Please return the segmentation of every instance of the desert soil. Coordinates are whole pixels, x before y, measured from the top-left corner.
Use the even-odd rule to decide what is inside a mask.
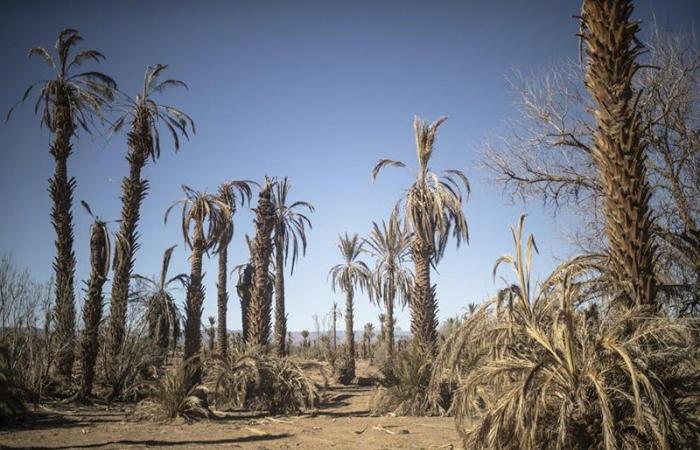
[[[42,407],[34,421],[7,429],[0,429],[0,449],[89,449],[156,448],[179,449],[218,448],[269,449],[350,449],[357,450],[380,449],[450,449],[461,448],[452,417],[371,417],[368,412],[373,387],[331,385],[326,392],[326,400],[315,414],[270,417],[263,414],[217,411],[218,419],[189,423],[180,420],[164,423],[137,421],[130,418],[134,404],[97,405],[87,407],[53,404]],[[358,368],[361,375],[371,374],[371,369],[361,362]]]

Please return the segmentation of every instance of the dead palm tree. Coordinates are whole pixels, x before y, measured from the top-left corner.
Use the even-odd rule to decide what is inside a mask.
[[[221,356],[226,358],[228,354],[228,337],[226,316],[227,312],[228,297],[227,286],[228,270],[227,266],[228,254],[228,246],[232,239],[234,234],[234,215],[239,205],[244,205],[247,199],[250,204],[252,193],[251,185],[253,182],[236,180],[227,182],[221,184],[218,191],[218,196],[221,202],[227,205],[230,215],[225,217],[224,229],[220,237],[216,247],[216,251],[218,258],[217,298],[218,328],[218,350]]]
[[[402,308],[408,303],[413,282],[413,274],[407,266],[410,256],[411,235],[405,226],[402,226],[397,209],[394,209],[388,223],[382,221],[381,228],[375,221],[369,235],[365,240],[367,253],[374,257],[376,261],[371,278],[370,300],[387,308],[382,328],[389,359],[394,355],[394,308],[396,299]]]
[[[346,294],[346,309],[345,313],[346,323],[347,363],[346,372],[349,379],[355,378],[355,361],[354,356],[355,352],[354,335],[354,309],[353,304],[355,288],[359,286],[360,290],[370,289],[371,281],[371,272],[367,265],[359,259],[363,249],[363,243],[356,233],[351,237],[346,233],[339,237],[338,248],[342,256],[343,262],[332,267],[329,272],[333,291],[339,289]],[[334,303],[333,314],[334,318],[333,325],[335,331],[335,318],[337,314],[337,304]]]
[[[654,277],[655,246],[652,241],[652,222],[649,201],[651,191],[648,183],[641,116],[637,106],[639,95],[633,88],[633,79],[640,66],[636,61],[644,48],[636,37],[640,25],[630,19],[633,9],[631,0],[601,1],[587,1],[583,2],[581,21],[582,35],[587,57],[586,86],[598,107],[594,113],[597,127],[594,137],[593,157],[599,173],[604,196],[605,229],[608,238],[611,272],[620,290],[622,301],[628,305],[649,305],[655,303],[656,285]]]
[[[99,333],[99,326],[102,319],[104,295],[102,289],[109,271],[111,246],[109,233],[106,222],[93,214],[88,204],[83,200],[82,204],[89,214],[93,217],[94,221],[90,229],[90,258],[91,270],[89,280],[87,284],[87,295],[83,307],[83,319],[84,325],[81,342],[81,359],[83,374],[80,390],[78,394],[79,400],[85,402],[91,394],[92,390],[99,347],[98,337]]]
[[[57,359],[56,369],[58,374],[66,379],[70,378],[74,360],[75,338],[75,298],[74,287],[75,257],[73,247],[74,238],[72,210],[73,195],[76,185],[75,179],[68,177],[68,160],[72,152],[71,140],[79,127],[88,132],[93,117],[100,116],[100,112],[112,99],[116,84],[111,78],[101,72],[89,71],[74,74],[73,70],[88,61],[100,62],[106,58],[96,50],[83,50],[70,57],[71,49],[83,39],[76,29],[65,29],[60,33],[55,45],[54,57],[43,47],[36,47],[29,50],[28,57],[38,56],[55,71],[53,78],[35,83],[28,87],[20,100],[7,114],[8,121],[15,107],[27,100],[34,91],[38,90],[35,113],[41,109],[41,125],[46,126],[53,136],[49,151],[55,162],[54,174],[49,183],[49,191],[52,202],[51,221],[56,234],[56,253],[53,265],[55,276],[56,331]]]
[[[271,325],[271,288],[269,276],[269,269],[273,245],[272,240],[272,234],[275,223],[275,211],[272,194],[276,181],[266,176],[264,185],[259,194],[258,205],[255,211],[255,221],[256,233],[253,245],[252,261],[253,273],[250,302],[247,309],[248,325],[247,329],[248,333],[246,340],[249,345],[260,347],[266,350],[269,342]]]
[[[188,276],[182,272],[172,277],[168,276],[169,266],[176,244],[165,250],[163,257],[160,278],[152,278],[137,274],[133,275],[133,278],[139,280],[143,285],[145,289],[142,296],[146,303],[146,317],[149,327],[149,337],[155,343],[158,350],[157,366],[161,368],[169,349],[174,349],[181,333],[180,325],[181,315],[172,292],[172,286],[177,283],[186,288],[188,281]]]
[[[159,127],[163,124],[174,140],[175,151],[179,150],[178,132],[188,138],[188,127],[194,132],[194,123],[188,115],[173,107],[156,103],[152,98],[154,94],[159,93],[170,87],[187,87],[182,81],[171,79],[159,80],[159,76],[168,66],[158,64],[147,68],[142,91],[134,98],[126,96],[121,108],[125,113],[115,121],[113,128],[114,132],[120,131],[126,122],[130,123],[130,129],[126,136],[129,148],[126,156],[129,166],[129,175],[122,180],[122,204],[120,229],[117,235],[114,264],[114,277],[111,294],[109,337],[110,354],[114,359],[119,355],[124,341],[130,278],[133,272],[135,254],[138,248],[138,238],[137,225],[140,214],[140,208],[148,188],[148,181],[141,178],[141,173],[149,159],[156,161],[160,155]]]
[[[275,306],[275,344],[278,355],[283,356],[287,354],[285,338],[287,327],[287,317],[285,312],[284,267],[289,260],[291,246],[291,272],[293,273],[294,267],[300,251],[305,255],[307,245],[306,232],[306,227],[312,228],[310,220],[303,214],[297,211],[305,208],[309,213],[314,211],[313,205],[304,201],[297,201],[288,205],[287,199],[291,186],[286,176],[281,182],[277,183],[273,198],[276,215],[274,234],[275,264],[274,278]]]
[[[437,336],[437,301],[435,297],[435,288],[430,281],[430,267],[438,263],[442,256],[451,234],[455,239],[458,247],[463,239],[468,241],[468,230],[463,208],[462,186],[468,195],[470,186],[465,175],[460,170],[447,170],[440,174],[430,170],[429,163],[432,156],[437,129],[447,118],[441,117],[431,124],[415,117],[414,126],[419,166],[416,178],[405,194],[404,203],[405,221],[413,235],[411,247],[411,254],[415,267],[415,280],[409,306],[411,310],[411,329],[416,350],[426,355],[434,353]],[[373,181],[383,168],[388,166],[405,167],[403,162],[387,159],[381,159],[372,170]]]
[[[187,383],[189,387],[199,382],[201,377],[201,370],[197,362],[201,347],[201,319],[205,294],[203,284],[202,260],[204,254],[216,246],[221,234],[225,231],[225,217],[231,215],[228,206],[219,200],[217,196],[195,191],[183,184],[182,188],[185,194],[184,198],[173,203],[167,210],[165,216],[166,223],[169,212],[176,206],[180,205],[182,209],[182,216],[181,225],[185,245],[191,249],[192,253],[190,257],[191,270],[187,287],[187,295],[185,309],[185,333],[184,360],[189,364],[193,364],[194,370],[189,371],[191,376]]]

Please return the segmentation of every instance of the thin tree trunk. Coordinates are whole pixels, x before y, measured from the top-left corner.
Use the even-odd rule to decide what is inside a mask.
[[[587,59],[586,86],[597,106],[595,113],[597,128],[594,137],[593,157],[599,172],[604,195],[605,228],[609,243],[611,273],[621,293],[620,300],[629,305],[651,305],[655,303],[656,285],[654,274],[655,247],[652,241],[652,222],[649,201],[651,194],[647,175],[641,118],[637,106],[638,94],[633,91],[633,78],[639,67],[635,60],[644,48],[635,38],[640,26],[629,19],[633,10],[632,1],[595,1],[585,0],[582,13]]]
[[[438,323],[436,316],[437,306],[433,288],[430,283],[430,261],[432,254],[429,245],[423,244],[420,238],[416,237],[411,249],[415,267],[415,279],[410,302],[411,318],[411,330],[413,337],[413,346],[418,353],[428,358],[433,356],[436,350],[437,329]]]
[[[73,194],[76,183],[74,178],[68,178],[67,162],[72,152],[71,139],[75,130],[70,113],[69,101],[64,91],[59,89],[53,113],[53,122],[56,133],[50,152],[55,161],[55,170],[53,178],[49,182],[49,190],[52,201],[51,221],[56,234],[55,248],[56,254],[53,266],[55,271],[56,323],[57,362],[56,367],[57,374],[66,381],[70,381],[74,361],[75,339],[75,296],[74,289],[75,257],[73,248],[74,238],[72,210]]]
[[[395,293],[393,283],[390,279],[387,293],[388,297],[386,301],[386,310],[387,312],[385,318],[386,323],[384,327],[386,331],[386,344],[388,359],[393,359],[395,343],[394,330],[394,307]],[[391,279],[393,279],[393,274],[391,274]]]
[[[152,143],[147,113],[139,109],[127,137],[129,150],[126,158],[129,164],[129,176],[124,178],[122,182],[122,204],[120,230],[117,235],[115,244],[114,273],[111,295],[109,337],[109,347],[110,357],[114,359],[119,357],[125,337],[126,321],[130,281],[133,270],[135,253],[138,247],[137,241],[138,235],[136,228],[140,215],[140,206],[145,197],[148,186],[147,180],[141,179],[141,172],[147,161],[147,156]],[[113,386],[113,395],[117,395],[121,390],[122,386]]]
[[[286,341],[287,319],[285,310],[284,273],[284,230],[278,225],[275,231],[275,284],[274,288],[275,298],[275,335],[276,351],[279,356],[286,356]]]
[[[346,304],[345,317],[347,353],[347,365],[346,367],[348,380],[351,380],[355,378],[355,351],[354,328],[354,323],[353,290],[349,288],[346,292]]]
[[[194,229],[194,239],[192,244],[191,267],[190,279],[187,291],[185,310],[186,315],[185,322],[185,328],[184,361],[192,364],[192,369],[189,374],[191,378],[185,382],[188,387],[196,385],[201,381],[201,369],[199,366],[198,356],[201,349],[201,319],[204,296],[202,266],[202,260],[204,245],[204,237],[203,224],[196,221]]]
[[[104,275],[107,271],[109,261],[106,260],[107,253],[105,250],[108,243],[104,227],[94,226],[90,241],[91,255],[91,270],[86,298],[83,308],[83,316],[84,328],[81,343],[81,354],[83,374],[79,395],[79,399],[84,401],[91,395],[92,391],[99,346],[98,339],[99,327],[103,312],[103,293],[102,289],[106,279]]]
[[[225,243],[219,251],[218,260],[217,300],[218,318],[218,350],[220,355],[225,359],[228,354],[227,312],[228,295],[227,290],[227,269],[228,243]]]
[[[337,306],[334,304],[332,315],[333,325],[333,348],[334,352],[337,351]]]
[[[252,285],[252,277],[254,272],[252,264],[248,264],[244,267],[242,276],[237,285],[237,292],[240,300],[242,329],[242,335],[244,342],[248,342],[249,318],[249,308]]]

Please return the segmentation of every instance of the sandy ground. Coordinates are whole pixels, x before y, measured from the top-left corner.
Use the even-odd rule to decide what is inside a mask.
[[[50,405],[42,412],[41,418],[31,423],[0,431],[0,449],[87,449],[156,448],[179,449],[218,448],[273,449],[354,449],[358,450],[379,449],[450,449],[461,448],[452,418],[369,417],[369,403],[372,392],[372,387],[332,385],[327,392],[329,400],[323,404],[316,415],[273,417],[250,413],[219,413],[223,418],[189,424],[180,420],[168,423],[136,422],[128,418],[134,404],[81,407]],[[365,373],[370,369],[360,364],[359,370]]]

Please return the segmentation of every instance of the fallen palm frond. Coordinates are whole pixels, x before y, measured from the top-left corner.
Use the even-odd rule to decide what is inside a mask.
[[[561,267],[533,293],[530,289],[531,257],[536,248],[531,235],[523,249],[523,221],[521,217],[520,226],[513,232],[517,253],[499,258],[498,263],[512,264],[518,281],[469,316],[447,341],[435,362],[430,392],[433,398],[440,383],[447,378],[458,383],[451,409],[466,448],[532,449],[643,448],[694,448],[700,441],[700,376],[697,371],[700,361],[696,338],[689,323],[668,317],[645,307],[623,308],[615,307],[598,314],[596,308],[582,309],[574,306],[590,294],[591,277],[581,260]],[[593,272],[601,266],[591,257]]]
[[[320,402],[320,387],[306,374],[298,362],[291,358],[266,354],[259,349],[253,348],[241,353],[231,355],[226,359],[213,355],[216,366],[214,370],[215,375],[213,381],[215,394],[219,402],[238,408],[253,410],[266,411],[272,414],[291,414],[317,408]]]

